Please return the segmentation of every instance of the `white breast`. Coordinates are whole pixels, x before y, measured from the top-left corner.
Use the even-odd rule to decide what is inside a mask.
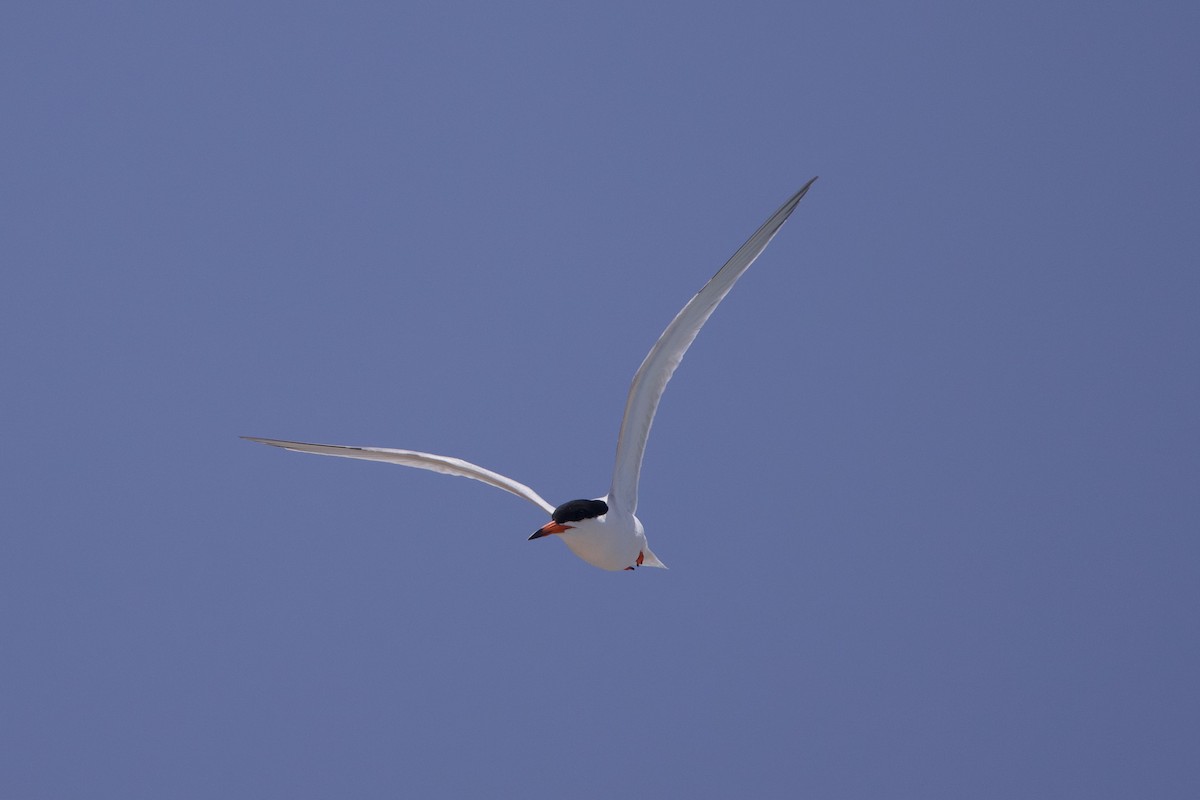
[[[635,516],[630,520],[609,520],[607,516],[570,523],[573,527],[559,535],[576,555],[593,566],[612,571],[622,570],[635,564],[646,543],[643,526]]]

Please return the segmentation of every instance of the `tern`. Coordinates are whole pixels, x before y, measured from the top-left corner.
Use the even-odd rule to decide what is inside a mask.
[[[556,534],[581,560],[607,571],[633,570],[639,566],[666,568],[648,546],[642,522],[636,516],[640,471],[650,429],[664,389],[703,325],[736,282],[763,251],[808,191],[815,177],[793,195],[748,239],[676,316],[651,349],[632,379],[619,432],[611,487],[607,495],[593,499],[574,499],[555,507],[525,484],[461,459],[410,450],[317,444],[251,437],[245,439],[298,452],[386,462],[477,480],[526,499],[551,516],[551,520],[527,538],[531,540]]]

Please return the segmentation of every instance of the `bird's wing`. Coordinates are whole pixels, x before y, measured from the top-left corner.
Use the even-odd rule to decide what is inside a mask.
[[[379,461],[428,470],[445,474],[474,479],[509,492],[523,498],[536,505],[550,515],[555,508],[529,487],[507,477],[460,459],[415,451],[396,449],[315,444],[251,437],[241,438],[294,451],[349,458]]]
[[[631,515],[636,511],[639,476],[647,439],[658,404],[668,382],[703,325],[737,280],[762,252],[804,196],[816,178],[814,177],[780,207],[680,311],[649,352],[632,381],[618,438],[613,480],[607,502],[619,512]]]

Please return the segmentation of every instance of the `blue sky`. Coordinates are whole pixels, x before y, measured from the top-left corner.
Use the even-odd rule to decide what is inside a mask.
[[[0,287],[0,643],[0,796],[13,798],[638,797],[1195,797],[1200,790],[1200,575],[1200,324],[1197,10],[1194,3],[407,3],[115,4],[11,3],[0,13],[2,228]],[[819,173],[814,190],[704,329],[665,395],[645,459],[639,514],[668,572],[601,573],[553,541],[524,541],[545,520],[533,506],[484,485],[400,468],[282,453],[238,440],[238,434],[426,450],[463,457],[528,483],[552,502],[604,493],[628,379],[674,313],[789,193]]]

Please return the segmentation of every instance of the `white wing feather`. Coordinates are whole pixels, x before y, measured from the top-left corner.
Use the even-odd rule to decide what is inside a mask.
[[[618,438],[615,466],[608,503],[617,513],[631,516],[636,512],[638,486],[643,455],[654,416],[666,386],[700,329],[737,280],[762,252],[804,196],[816,178],[814,177],[777,210],[730,259],[678,314],[651,349],[635,375],[630,388]]]
[[[240,437],[245,439],[294,451],[339,457],[379,461],[428,470],[444,474],[474,479],[519,496],[536,505],[549,515],[555,508],[529,487],[507,477],[460,459],[415,451],[396,449],[315,444],[251,437]]]

